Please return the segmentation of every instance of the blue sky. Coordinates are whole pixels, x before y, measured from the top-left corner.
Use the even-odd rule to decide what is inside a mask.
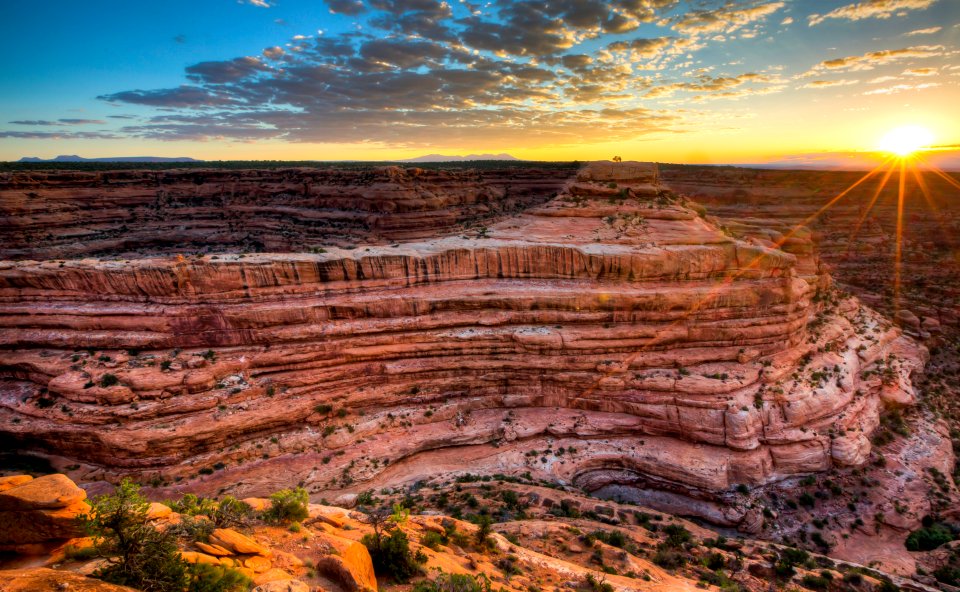
[[[442,2],[438,0],[211,0],[152,2],[7,2],[0,4],[0,48],[10,57],[0,71],[0,160],[78,152],[86,156],[186,155],[204,158],[375,158],[413,156],[425,152],[511,152],[529,158],[593,158],[622,146],[655,160],[739,161],[818,151],[867,149],[881,131],[902,122],[929,126],[941,144],[960,142],[955,111],[960,80],[960,2],[953,0],[772,0],[680,2],[672,0],[595,0],[552,2]]]

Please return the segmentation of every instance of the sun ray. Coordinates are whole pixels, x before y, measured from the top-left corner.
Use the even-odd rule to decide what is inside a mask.
[[[902,266],[903,219],[903,211],[905,192],[906,166],[906,159],[900,159],[900,165],[898,195],[896,229],[896,236],[894,270],[894,313],[896,314],[900,309],[901,270]]]
[[[933,215],[937,224],[944,236],[950,236],[951,230],[947,228],[939,206],[936,201],[934,193],[930,191],[926,181],[923,177],[923,172],[916,166],[915,162],[911,161],[910,166],[911,171],[925,200],[930,207]]]
[[[849,237],[847,247],[847,254],[849,254],[850,250],[859,231],[866,219],[869,215],[890,178],[895,170],[895,164],[891,161],[885,173],[865,210],[859,218]]]
[[[918,156],[917,158],[922,161],[929,170],[942,178],[957,189],[960,189],[960,184],[957,180],[940,169],[931,163],[929,161]]]

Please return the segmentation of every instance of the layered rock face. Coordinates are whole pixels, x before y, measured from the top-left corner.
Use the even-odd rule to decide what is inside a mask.
[[[866,304],[894,318],[913,335],[937,338],[943,330],[956,334],[960,327],[960,266],[957,254],[960,249],[960,225],[957,214],[957,174],[943,176],[927,170],[903,170],[902,236],[900,243],[902,262],[898,273],[896,268],[897,228],[902,173],[895,165],[891,171],[879,170],[868,176],[860,172],[755,170],[718,167],[668,166],[662,173],[665,185],[702,203],[735,234],[763,234],[775,241],[800,223],[812,228],[820,257],[833,268],[835,280],[859,296]]]
[[[76,172],[21,172],[0,174],[0,256],[6,258],[48,259],[87,256],[127,256],[235,251],[304,251],[328,246],[422,238],[456,230],[458,225],[492,219],[552,198],[572,171],[566,170],[511,169],[486,171],[436,171],[383,167],[367,170],[311,169],[262,170],[215,170]]]
[[[732,524],[744,517],[711,502],[736,484],[759,485],[791,475],[865,462],[881,407],[913,403],[910,373],[922,366],[924,351],[855,299],[836,295],[804,236],[779,250],[761,237],[734,238],[659,187],[652,164],[590,165],[557,198],[465,236],[305,253],[229,254],[128,260],[8,261],[0,265],[0,357],[4,378],[0,392],[0,432],[14,448],[44,452],[86,482],[132,473],[162,489],[260,495],[300,481],[318,496],[344,499],[360,490],[410,482],[444,472],[529,473],[606,495],[643,500]]]

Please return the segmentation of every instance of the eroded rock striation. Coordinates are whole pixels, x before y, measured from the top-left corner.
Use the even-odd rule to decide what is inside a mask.
[[[922,367],[925,351],[852,297],[836,294],[804,235],[777,249],[759,236],[735,238],[659,187],[653,164],[592,165],[567,182],[558,197],[464,235],[311,252],[3,262],[0,266],[0,435],[22,450],[43,451],[63,466],[75,463],[74,478],[88,482],[133,473],[161,488],[258,496],[299,481],[319,496],[343,500],[364,489],[414,481],[442,472],[523,473],[576,485],[601,495],[638,500],[727,523],[743,521],[745,512],[715,501],[738,483],[754,487],[788,476],[865,462],[882,407],[912,404],[911,373]]]
[[[0,257],[40,259],[175,254],[187,252],[302,251],[328,246],[416,239],[457,231],[458,225],[494,219],[553,198],[571,172],[567,170],[512,169],[480,171],[442,171],[391,166],[362,170],[324,169],[123,171],[98,172],[20,172],[0,174]]]

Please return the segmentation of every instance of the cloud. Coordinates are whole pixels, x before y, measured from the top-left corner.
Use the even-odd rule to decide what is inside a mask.
[[[942,27],[938,26],[933,27],[914,30],[903,34],[906,36],[914,36],[934,34],[942,30]]]
[[[801,88],[817,89],[851,85],[860,82],[857,80],[851,80],[843,79],[841,80],[815,80],[801,86]]]
[[[47,120],[24,120],[12,121],[8,123],[19,125],[40,126],[51,126],[64,125],[68,126],[94,124],[102,125],[108,123],[104,120],[69,118],[62,118],[55,121]]]
[[[645,96],[649,98],[659,98],[673,96],[678,91],[698,93],[691,99],[698,102],[713,99],[735,99],[757,94],[767,94],[781,90],[783,86],[781,81],[764,74],[751,72],[733,76],[724,76],[712,77],[708,75],[702,75],[694,82],[681,82],[653,87]],[[760,84],[749,88],[740,88],[747,83]]]
[[[55,132],[37,131],[8,131],[0,130],[0,138],[59,140],[76,139],[118,139],[122,137],[116,134],[104,132],[69,132],[59,131]]]
[[[187,36],[183,34],[179,34],[172,38],[174,42],[180,44],[185,44],[187,41]]]
[[[676,0],[491,0],[483,5],[435,0],[326,0],[329,11],[354,18],[354,26],[342,33],[338,27],[321,36],[297,35],[282,43],[240,58],[200,61],[185,68],[185,84],[172,88],[121,90],[100,96],[105,101],[156,108],[154,114],[137,118],[115,133],[129,137],[169,140],[209,140],[347,143],[370,142],[399,147],[415,147],[514,143],[520,147],[634,139],[652,133],[684,133],[696,111],[676,108],[678,104],[737,99],[780,92],[789,84],[773,66],[748,72],[726,69],[742,67],[737,60],[707,67],[692,54],[724,39],[757,37],[765,21],[786,5],[783,1],[726,2],[718,8],[689,10]],[[637,35],[641,23],[666,34]]]
[[[246,3],[255,6],[265,8],[269,8],[272,6],[268,0],[238,0],[241,4]]]
[[[216,94],[202,87],[184,85],[174,89],[139,90],[124,91],[106,95],[102,95],[96,98],[110,102],[127,103],[159,107],[189,107],[193,108],[209,106],[221,106],[230,104],[235,101],[227,96]]]
[[[937,87],[941,85],[938,83],[923,83],[921,84],[900,84],[889,87],[876,89],[864,92],[863,95],[878,95],[895,94],[907,91],[914,91]]]
[[[887,19],[895,15],[911,10],[923,10],[934,4],[938,0],[865,0],[862,2],[846,5],[833,10],[823,15],[811,14],[808,18],[809,26],[815,26],[829,19],[837,19],[855,21],[873,18],[882,19]]]
[[[59,123],[67,125],[77,125],[98,124],[102,125],[107,123],[103,120],[88,119],[70,118],[62,118],[58,120]]]
[[[924,67],[926,68],[914,68],[908,69],[903,71],[902,74],[906,76],[919,77],[925,77],[934,76],[938,74],[938,68]]]
[[[330,13],[336,14],[357,15],[365,12],[366,8],[362,2],[358,0],[325,0]]]
[[[242,57],[227,61],[211,61],[203,62],[187,67],[186,71],[188,78],[196,82],[212,84],[222,84],[239,80],[246,78],[259,72],[263,72],[269,69],[260,59],[253,57]]]
[[[854,71],[869,70],[878,66],[896,62],[901,60],[913,58],[923,59],[945,55],[945,48],[941,45],[933,46],[916,46],[898,49],[869,52],[860,56],[850,56],[822,61],[801,76],[812,76],[825,71]]]
[[[782,8],[786,4],[779,2],[757,3],[744,7],[734,4],[728,4],[721,8],[710,10],[695,10],[675,18],[672,22],[672,26],[675,30],[687,34],[707,35],[720,33],[729,34],[755,22],[760,21]]]

